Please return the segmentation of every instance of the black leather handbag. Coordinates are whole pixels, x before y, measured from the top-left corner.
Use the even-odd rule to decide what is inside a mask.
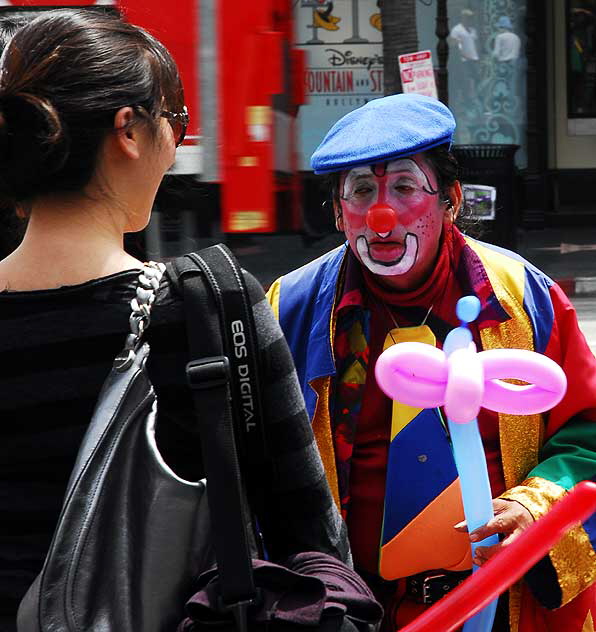
[[[222,491],[241,510],[229,519],[241,522],[246,535],[244,543],[226,542],[226,529],[211,529],[206,481],[190,482],[180,479],[162,459],[155,441],[156,397],[145,367],[150,348],[141,339],[150,319],[151,308],[165,267],[161,264],[147,264],[140,275],[136,298],[132,300],[131,332],[102,389],[70,478],[57,527],[42,571],[20,604],[17,620],[18,632],[171,632],[184,617],[184,604],[193,592],[193,583],[199,574],[215,564],[214,542],[224,557],[237,556],[239,548],[255,553],[256,540],[249,510],[239,483]],[[217,432],[220,427],[231,437],[234,409],[241,387],[233,359],[235,354],[223,352],[235,332],[242,329],[244,378],[252,383],[255,409],[254,423],[260,421],[254,325],[242,273],[231,253],[220,244],[176,261],[185,297],[191,353],[197,353],[187,367],[188,383],[194,394],[198,423]],[[244,586],[253,589],[250,562],[227,586],[227,605],[251,598]],[[222,461],[217,467],[227,467],[227,456],[209,453],[211,448],[203,446],[207,472],[215,459]],[[250,441],[262,442],[261,425],[255,423]],[[222,489],[210,491],[210,505],[217,505]],[[224,447],[236,460],[235,445]]]
[[[208,480],[191,483],[178,478],[162,459],[155,441],[156,397],[145,368],[150,347],[141,341],[164,268],[161,264],[149,264],[140,275],[136,298],[132,300],[131,332],[104,385],[70,479],[58,524],[43,569],[20,604],[17,620],[18,632],[172,632],[191,632],[213,628],[225,632],[287,632],[305,628],[333,632],[370,632],[381,618],[383,612],[362,580],[344,564],[319,552],[304,553],[286,567],[264,561],[252,509],[261,507],[258,481],[270,471],[263,429],[255,327],[242,273],[232,254],[221,244],[173,261],[173,268],[183,288],[190,356],[186,371],[197,414],[203,460]]]

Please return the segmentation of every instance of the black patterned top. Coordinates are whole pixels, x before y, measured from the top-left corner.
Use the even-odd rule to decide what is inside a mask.
[[[41,569],[61,507],[63,494],[81,441],[101,387],[128,332],[129,303],[134,295],[138,271],[130,270],[73,286],[49,290],[0,293],[0,572],[0,632],[14,631],[13,621],[19,601]],[[349,556],[345,530],[328,489],[287,344],[256,279],[245,273],[256,325],[261,362],[263,405],[268,445],[274,459],[274,476],[262,482],[266,508],[260,522],[269,557],[275,560],[303,550],[323,551],[345,560]],[[204,477],[192,400],[186,384],[185,367],[188,360],[184,309],[178,284],[169,267],[161,283],[145,338],[152,347],[147,367],[158,397],[157,442],[163,457],[177,474],[190,481]]]

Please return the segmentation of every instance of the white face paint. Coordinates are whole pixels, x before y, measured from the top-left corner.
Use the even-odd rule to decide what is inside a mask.
[[[369,252],[369,244],[364,236],[358,237],[356,244],[359,257],[363,264],[373,273],[384,276],[402,275],[409,271],[413,266],[416,260],[418,252],[418,238],[413,233],[408,233],[405,238],[405,246],[399,260],[386,264],[372,258]]]
[[[428,196],[437,193],[429,180],[428,176],[413,158],[404,158],[386,164],[357,167],[349,171],[346,175],[343,184],[341,197],[354,211],[367,212],[370,207],[376,204],[381,204],[389,206],[404,215],[403,223],[407,223],[420,214],[420,205],[428,204]]]
[[[353,251],[359,259],[372,273],[385,277],[394,277],[387,281],[402,289],[415,285],[435,259],[442,230],[443,210],[438,194],[437,180],[433,170],[425,161],[422,153],[410,157],[393,161],[386,164],[360,166],[343,173],[340,182],[342,217],[342,227]],[[369,225],[378,207],[389,207],[395,213],[396,224],[390,231],[375,232]]]

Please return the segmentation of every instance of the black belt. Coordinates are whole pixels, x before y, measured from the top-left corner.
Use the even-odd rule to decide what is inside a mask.
[[[471,573],[471,571],[460,571],[462,572],[439,570],[426,571],[406,578],[406,594],[418,603],[433,604],[466,579]]]

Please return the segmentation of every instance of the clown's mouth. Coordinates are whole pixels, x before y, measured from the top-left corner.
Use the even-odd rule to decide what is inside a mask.
[[[359,237],[357,243],[358,252],[362,258],[381,266],[391,267],[402,264],[409,269],[415,260],[417,255],[418,247],[418,239],[416,235],[412,233],[407,233],[403,242],[389,241],[377,241],[370,243],[366,240],[364,236]]]

